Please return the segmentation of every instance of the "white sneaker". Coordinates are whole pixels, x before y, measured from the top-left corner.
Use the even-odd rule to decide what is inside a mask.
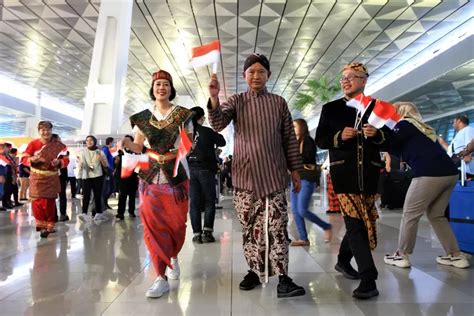
[[[78,219],[84,222],[86,221],[90,221],[91,219],[92,218],[88,215],[84,213],[82,213],[78,215]]]
[[[388,254],[385,255],[384,260],[385,263],[391,265],[396,266],[402,268],[407,268],[411,266],[408,256],[409,255],[400,255],[398,251],[393,254],[392,255]]]
[[[158,276],[151,287],[147,290],[146,295],[146,297],[153,298],[157,298],[161,297],[164,293],[169,292],[170,288],[168,281],[163,278],[164,277]]]
[[[169,279],[175,280],[179,279],[180,273],[180,269],[179,265],[178,260],[177,258],[171,258],[171,264],[173,267],[173,269],[169,268],[168,266],[166,269],[166,275],[167,275]]]
[[[114,217],[114,214],[108,210],[104,210],[101,214],[103,214],[105,216],[112,218]]]
[[[449,256],[438,256],[436,259],[437,263],[444,265],[451,266],[453,266],[457,268],[466,268],[470,266],[468,259],[462,254],[458,256],[447,255]]]
[[[101,213],[96,213],[94,217],[94,222],[97,224],[101,224],[103,222],[107,221],[109,218],[105,215]]]

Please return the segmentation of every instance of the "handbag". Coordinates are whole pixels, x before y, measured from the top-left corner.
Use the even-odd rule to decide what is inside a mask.
[[[315,164],[304,164],[303,166],[303,170],[301,173],[301,178],[307,180],[311,182],[319,182],[320,174],[320,166]]]
[[[451,159],[456,167],[456,168],[460,168],[461,166],[461,159],[458,154],[454,153],[454,145],[452,142],[451,147],[453,153],[451,157]]]

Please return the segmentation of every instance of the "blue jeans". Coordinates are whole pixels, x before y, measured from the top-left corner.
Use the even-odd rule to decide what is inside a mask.
[[[312,222],[319,226],[324,230],[331,228],[331,225],[321,219],[316,215],[308,210],[309,204],[317,182],[311,182],[303,179],[301,182],[301,189],[299,193],[295,193],[292,189],[290,197],[291,199],[291,206],[298,232],[301,240],[307,241],[308,239],[304,218]],[[290,188],[293,189],[293,184]]]
[[[195,234],[200,234],[203,230],[212,232],[213,230],[215,215],[215,201],[216,197],[215,176],[215,172],[208,170],[200,170],[190,169],[190,217],[194,235]],[[204,229],[201,228],[201,211],[203,205],[205,214],[204,218]]]

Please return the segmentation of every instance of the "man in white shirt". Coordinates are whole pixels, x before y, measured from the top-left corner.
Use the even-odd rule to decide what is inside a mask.
[[[454,154],[459,154],[474,138],[474,128],[469,125],[469,119],[464,115],[459,115],[454,118],[453,123],[453,127],[457,133],[448,147],[444,146],[447,150],[447,152],[450,157]],[[463,159],[466,164],[466,172],[468,175],[468,177],[474,177],[474,162],[471,155],[466,155]]]

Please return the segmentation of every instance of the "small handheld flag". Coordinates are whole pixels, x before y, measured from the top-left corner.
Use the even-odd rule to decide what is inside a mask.
[[[371,114],[368,119],[368,123],[378,129],[382,128],[385,125],[391,129],[393,129],[397,123],[400,119],[400,116],[396,112],[395,107],[391,104],[387,102],[381,100],[377,100]]]
[[[365,96],[362,92],[352,99],[346,102],[346,106],[352,107],[356,109],[358,114],[361,113],[361,118],[372,100],[373,99],[369,96]],[[360,122],[356,117],[356,120],[354,128],[357,128],[358,122]]]
[[[176,158],[175,159],[175,163],[173,171],[173,177],[176,177],[177,175],[179,164],[183,159],[185,160],[187,155],[191,149],[192,145],[192,141],[189,138],[186,132],[185,128],[180,127],[180,139],[181,139]]]
[[[220,41],[216,40],[211,43],[196,47],[192,48],[192,54],[191,65],[196,68],[211,64],[213,65],[212,73],[217,73],[217,68],[220,58]]]

